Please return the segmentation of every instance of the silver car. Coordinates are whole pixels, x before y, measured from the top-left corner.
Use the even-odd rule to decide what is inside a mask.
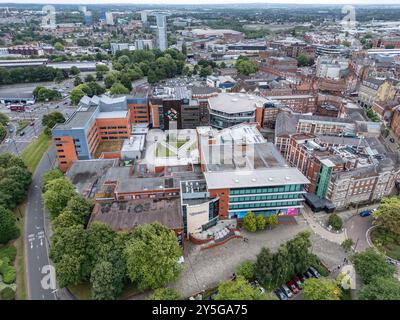
[[[293,295],[291,291],[286,285],[282,285],[281,290],[282,288],[282,290],[286,295],[288,298],[291,298]]]

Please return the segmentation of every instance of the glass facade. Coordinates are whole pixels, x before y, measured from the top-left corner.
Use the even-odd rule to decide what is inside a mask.
[[[255,214],[261,214],[268,215],[282,213],[297,212],[296,208],[301,207],[304,200],[302,195],[304,192],[304,184],[292,184],[294,185],[275,186],[263,187],[241,188],[231,189],[229,196],[229,214],[231,217],[234,213],[240,218],[245,216],[248,211],[254,211]]]

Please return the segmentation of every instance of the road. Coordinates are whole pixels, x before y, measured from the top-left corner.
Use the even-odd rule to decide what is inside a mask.
[[[28,298],[32,300],[56,300],[55,290],[43,288],[41,282],[45,274],[42,273],[44,267],[50,265],[48,255],[48,235],[46,225],[47,224],[44,211],[41,194],[42,184],[42,175],[53,167],[55,160],[55,153],[54,148],[50,148],[47,154],[43,156],[33,177],[33,180],[29,190],[28,199],[25,214],[25,233],[24,237],[25,249],[25,262],[28,294]]]
[[[362,217],[358,215],[354,215],[347,221],[345,225],[348,238],[350,238],[353,240],[356,252],[360,252],[363,251],[369,247],[366,236],[367,231],[372,225],[373,218],[372,215],[367,217]]]

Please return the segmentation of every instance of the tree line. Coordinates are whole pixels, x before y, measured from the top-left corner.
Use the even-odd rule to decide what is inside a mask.
[[[63,70],[45,66],[41,66],[37,67],[31,67],[5,68],[0,67],[0,84],[10,84],[23,83],[36,82],[57,81],[61,81],[64,79],[68,78],[68,73],[63,71]]]

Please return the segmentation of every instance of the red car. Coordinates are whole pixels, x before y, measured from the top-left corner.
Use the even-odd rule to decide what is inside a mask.
[[[299,292],[299,290],[296,285],[294,281],[292,280],[288,282],[287,281],[287,285],[289,288],[293,293],[294,294],[300,293]]]
[[[303,283],[301,279],[297,276],[296,276],[292,278],[292,280],[296,285],[299,289],[301,289],[303,285]]]

